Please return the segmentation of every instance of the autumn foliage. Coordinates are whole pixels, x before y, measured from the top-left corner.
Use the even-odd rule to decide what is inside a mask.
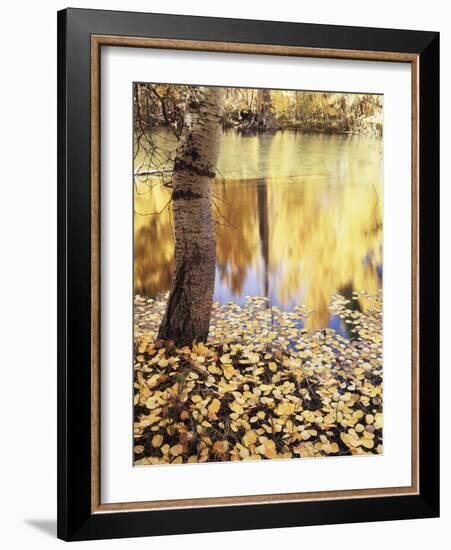
[[[382,296],[358,293],[350,301],[336,295],[330,307],[331,313],[337,315],[349,326],[350,338],[341,336],[331,329],[311,331],[303,327],[311,311],[301,306],[288,313],[272,307],[265,298],[249,298],[244,307],[234,304],[214,305],[209,341],[180,348],[154,339],[165,306],[164,301],[135,297],[135,400],[134,449],[136,465],[272,459],[374,454],[382,454]]]

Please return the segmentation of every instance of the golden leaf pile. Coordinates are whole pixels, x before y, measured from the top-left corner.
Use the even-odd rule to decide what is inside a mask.
[[[330,308],[331,313],[341,318],[348,328],[349,339],[328,328],[312,332],[302,327],[310,311],[304,306],[297,307],[290,313],[269,305],[267,299],[248,297],[245,306],[214,304],[208,342],[178,348],[171,343],[156,341],[155,336],[165,308],[165,297],[157,301],[135,296],[135,393],[134,452],[136,465],[270,459],[375,454],[382,453],[382,294],[373,295],[363,293],[353,294],[352,301],[335,295]]]

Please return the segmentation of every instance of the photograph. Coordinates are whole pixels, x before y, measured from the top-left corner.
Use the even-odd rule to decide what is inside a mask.
[[[362,18],[362,11],[331,7],[307,14],[274,7],[271,15],[242,4],[239,11],[198,8],[188,15],[185,5],[172,14],[113,9],[60,8],[57,17],[57,202],[42,195],[42,185],[25,188],[57,210],[57,243],[47,236],[30,248],[30,224],[22,224],[26,246],[16,248],[29,265],[43,266],[42,242],[56,244],[57,280],[42,278],[57,294],[57,327],[45,321],[32,326],[57,328],[57,400],[56,429],[57,449],[57,505],[56,536],[63,541],[88,541],[170,535],[249,532],[252,545],[264,528],[264,539],[289,527],[309,527],[305,534],[340,524],[340,531],[382,521],[398,526],[384,538],[406,540],[401,521],[440,517],[440,425],[440,381],[440,146],[440,27],[426,14],[381,8]],[[12,93],[24,96],[19,110],[11,110],[13,126],[29,99],[29,87],[15,86]],[[55,221],[33,200],[20,203],[53,227]],[[40,368],[33,388],[32,403],[49,381]],[[36,85],[37,105],[55,107],[55,100]],[[54,124],[43,124],[45,143],[54,147]],[[28,454],[12,453],[23,478]],[[27,66],[30,48],[25,44],[19,68]],[[44,176],[49,157],[37,150],[46,167],[32,172]],[[52,311],[47,297],[37,313]],[[11,200],[12,229],[19,227]],[[18,316],[17,294],[9,291]],[[28,496],[23,494],[24,511],[29,514]],[[39,519],[24,520],[35,530]],[[24,158],[13,163],[16,173]],[[42,490],[36,501],[42,510]]]
[[[134,242],[133,249],[134,351],[133,382],[134,401],[133,454],[134,466],[254,460],[383,455],[383,95],[327,91],[210,87],[194,85],[133,82],[133,198]]]

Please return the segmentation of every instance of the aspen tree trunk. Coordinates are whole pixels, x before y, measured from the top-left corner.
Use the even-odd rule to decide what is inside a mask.
[[[173,340],[178,346],[207,340],[214,292],[216,247],[212,213],[212,186],[219,154],[221,134],[221,121],[224,89],[218,88],[197,88],[195,99],[189,104],[180,143],[174,164],[172,203],[175,231],[175,263],[172,283],[165,314],[160,325],[158,339]]]

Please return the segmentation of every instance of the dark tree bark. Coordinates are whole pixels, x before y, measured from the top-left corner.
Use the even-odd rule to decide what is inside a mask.
[[[244,122],[240,129],[244,133],[252,133],[260,131],[276,131],[280,129],[280,127],[273,112],[271,95],[270,90],[264,89],[257,89],[255,112],[250,111],[250,115],[246,117]]]
[[[270,130],[274,131],[279,129],[280,127],[275,118],[272,108],[272,103],[270,91],[266,89],[258,89],[258,102],[257,125],[257,129],[266,130]]]
[[[259,229],[260,245],[261,253],[264,266],[263,275],[263,295],[269,298],[269,235],[268,212],[268,195],[266,178],[257,184],[257,204]]]
[[[172,203],[174,218],[175,240],[175,267],[166,310],[159,329],[158,339],[173,340],[178,346],[190,344],[194,341],[206,341],[208,335],[214,291],[216,248],[212,211],[212,184],[214,179],[219,152],[221,133],[221,121],[224,89],[218,88],[197,88],[195,98],[188,106],[180,144],[175,158]]]

